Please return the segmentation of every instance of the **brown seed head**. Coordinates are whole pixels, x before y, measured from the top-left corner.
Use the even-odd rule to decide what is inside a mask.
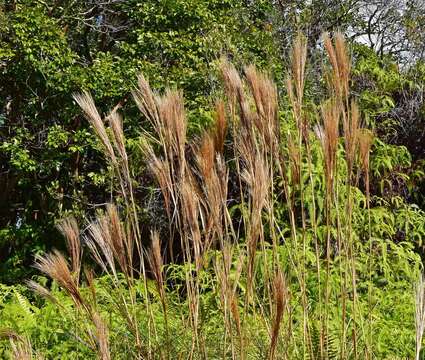
[[[293,44],[291,56],[291,63],[292,79],[294,84],[295,90],[295,95],[300,105],[302,102],[304,90],[305,70],[306,61],[307,55],[307,43],[306,38],[302,34],[298,34]]]
[[[227,122],[225,112],[225,105],[223,101],[218,101],[215,108],[216,110],[214,115],[215,121],[215,125],[213,133],[214,135],[214,139],[215,151],[219,153],[223,153],[225,139],[226,137],[227,126]]]
[[[78,280],[81,268],[81,255],[82,255],[80,239],[79,238],[80,234],[78,225],[76,219],[73,217],[69,217],[64,219],[57,224],[57,227],[64,236],[66,240],[67,248],[71,259],[72,271],[75,275],[78,283]]]
[[[370,130],[362,128],[358,130],[359,153],[360,161],[361,166],[364,172],[368,172],[369,170],[369,156],[371,147],[373,143],[374,136],[372,132]]]
[[[116,158],[104,124],[98,112],[93,99],[88,92],[84,92],[81,94],[73,94],[74,99],[82,109],[87,119],[90,123],[95,131],[96,134],[103,146],[107,157],[109,157],[112,162],[116,164]]]
[[[54,280],[67,291],[77,306],[81,306],[86,307],[86,304],[83,299],[80,293],[78,285],[75,280],[71,273],[69,268],[68,263],[62,254],[56,250],[51,253],[47,254],[43,256],[37,255],[36,260],[34,267]]]
[[[351,167],[354,162],[355,154],[358,143],[358,133],[360,121],[360,116],[358,107],[354,99],[351,103],[351,112],[344,117],[343,125],[344,131],[345,149],[347,161],[350,167]]]
[[[281,271],[278,270],[273,281],[273,298],[275,305],[275,316],[273,322],[271,338],[270,353],[270,358],[273,359],[275,355],[275,351],[277,344],[279,333],[280,326],[283,316],[288,298],[288,290],[285,278]]]

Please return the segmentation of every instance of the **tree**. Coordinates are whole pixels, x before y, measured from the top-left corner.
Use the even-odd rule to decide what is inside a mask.
[[[109,199],[108,184],[104,182],[108,169],[99,155],[97,143],[87,130],[87,124],[72,99],[72,93],[87,90],[93,93],[97,104],[103,112],[118,105],[126,108],[126,127],[130,144],[135,125],[141,122],[126,100],[135,85],[137,73],[143,73],[156,89],[177,86],[184,90],[188,108],[202,110],[190,113],[193,127],[199,127],[210,118],[206,96],[211,91],[217,91],[216,61],[224,53],[238,64],[253,62],[273,70],[277,63],[272,30],[267,29],[269,5],[266,1],[246,5],[242,0],[210,1],[184,0],[147,1],[97,0],[83,1],[21,0],[17,1],[0,2],[2,31],[0,35],[0,181],[3,190],[0,196],[0,244],[1,280],[5,281],[25,274],[31,263],[33,254],[52,246],[61,246],[55,231],[46,231],[54,228],[54,222],[66,212],[93,214],[97,206]],[[16,273],[7,272],[8,267],[16,269]]]

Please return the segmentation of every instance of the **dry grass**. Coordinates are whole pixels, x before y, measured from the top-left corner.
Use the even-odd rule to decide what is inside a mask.
[[[288,298],[288,290],[285,279],[281,271],[279,269],[275,276],[273,283],[273,294],[275,306],[275,312],[273,321],[272,330],[270,350],[270,359],[275,359],[275,353],[279,335],[279,331],[282,319],[287,306]]]
[[[43,357],[38,354],[34,354],[30,340],[26,337],[21,336],[12,330],[6,329],[0,331],[0,339],[9,339],[11,351],[11,357],[15,360],[43,360]]]
[[[84,234],[80,234],[75,218],[65,219],[59,226],[67,241],[71,264],[57,251],[37,258],[36,267],[63,287],[91,323],[92,333],[87,333],[99,358],[112,359],[108,322],[96,311],[97,295],[93,273],[82,269],[82,241],[94,261],[110,278],[118,299],[114,303],[134,342],[136,358],[169,358],[173,356],[171,321],[173,300],[167,277],[167,263],[179,261],[185,268],[178,319],[191,331],[190,345],[186,349],[186,358],[207,358],[207,341],[202,329],[205,314],[203,273],[211,271],[215,280],[207,286],[217,293],[224,334],[223,357],[245,359],[263,333],[267,335],[265,357],[290,359],[292,354],[305,358],[325,359],[329,351],[328,339],[332,330],[329,325],[330,311],[334,297],[342,300],[343,314],[340,324],[341,342],[338,353],[341,358],[350,358],[348,349],[354,343],[354,359],[370,355],[369,349],[356,349],[361,335],[357,333],[356,282],[354,241],[350,236],[352,211],[350,195],[343,200],[338,187],[338,151],[341,146],[340,131],[342,127],[348,172],[346,183],[349,195],[354,168],[358,164],[368,178],[370,153],[373,137],[360,126],[360,111],[349,95],[350,59],[342,35],[336,34],[334,42],[325,34],[324,41],[331,67],[329,86],[330,98],[321,105],[320,122],[314,127],[320,146],[315,146],[324,158],[325,180],[323,233],[319,235],[315,192],[312,149],[317,143],[313,135],[312,122],[303,106],[307,56],[306,39],[300,35],[295,39],[286,89],[296,129],[282,136],[277,88],[269,75],[251,66],[244,67],[244,77],[227,60],[222,60],[221,68],[226,98],[216,102],[213,126],[196,139],[187,139],[187,118],[182,92],[168,89],[163,95],[156,94],[142,75],[132,95],[142,115],[150,122],[152,133],[142,135],[141,150],[163,201],[163,210],[168,220],[167,229],[150,229],[151,239],[143,239],[139,221],[140,215],[133,188],[135,181],[127,152],[122,118],[115,109],[103,121],[88,93],[74,96],[91,124],[118,179],[118,189],[125,199],[119,208],[111,204],[91,222]],[[312,299],[306,277],[306,271],[316,269],[318,296]],[[150,276],[154,280],[164,323],[154,315],[156,300],[150,289]],[[284,272],[280,259],[283,245],[288,253],[290,277]],[[320,322],[318,352],[315,352],[312,317]],[[47,289],[30,282],[30,287],[43,296],[56,302]],[[329,283],[332,271],[339,274],[340,287],[337,292]],[[90,290],[90,299],[80,291],[83,273]],[[144,303],[143,316],[147,319],[146,334],[142,330],[139,301]],[[302,311],[301,325],[292,320],[294,311]],[[259,323],[252,333],[247,323],[253,319]],[[348,315],[349,292],[354,300],[352,310]],[[320,267],[324,262],[327,268],[325,277]],[[293,295],[299,303],[295,307],[290,300]],[[230,207],[237,202],[239,214]],[[339,212],[342,207],[348,210],[342,217]],[[135,286],[139,276],[144,286]],[[178,258],[173,255],[173,249],[179,249]],[[163,331],[167,340],[159,343]],[[282,211],[286,228],[282,229]],[[318,314],[312,314],[312,303]],[[331,263],[339,256],[338,265]],[[309,257],[310,247],[314,255]]]
[[[79,238],[80,234],[78,225],[76,219],[72,216],[61,221],[57,226],[60,231],[66,239],[68,253],[71,259],[72,271],[75,275],[77,277],[76,282],[78,282],[80,272],[81,268],[81,257],[82,253]]]

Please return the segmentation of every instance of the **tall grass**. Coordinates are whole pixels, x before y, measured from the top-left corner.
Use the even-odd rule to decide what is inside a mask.
[[[216,102],[214,124],[197,138],[190,140],[187,135],[187,119],[182,92],[168,89],[162,96],[154,92],[145,78],[140,76],[133,97],[141,113],[152,125],[153,134],[142,134],[140,149],[162,198],[163,211],[168,221],[167,227],[149,229],[152,238],[144,239],[135,189],[132,165],[125,146],[126,142],[120,116],[115,110],[102,119],[90,95],[86,93],[75,96],[99,140],[117,179],[117,191],[125,200],[118,206],[112,203],[81,233],[74,218],[64,219],[58,226],[67,240],[70,262],[57,251],[37,258],[36,267],[62,287],[74,304],[72,308],[79,320],[78,337],[83,345],[101,359],[121,358],[158,359],[184,358],[353,359],[373,358],[373,248],[370,219],[369,158],[372,141],[372,134],[361,127],[360,111],[350,92],[350,57],[342,34],[336,34],[334,42],[325,34],[324,43],[330,66],[324,64],[329,95],[314,114],[306,110],[304,99],[307,56],[306,41],[301,35],[295,39],[284,101],[291,111],[284,114],[279,106],[278,89],[268,74],[259,71],[252,65],[245,68],[243,78],[232,64],[222,59],[221,68],[225,96]],[[110,286],[107,294],[99,294],[97,281],[83,259],[84,251],[107,276]],[[360,178],[366,185],[367,204],[365,209],[355,208],[355,198]],[[59,311],[67,311],[49,290],[31,281],[30,286],[38,293],[58,305]],[[365,248],[369,251],[367,269],[358,274],[359,252]],[[356,210],[369,212],[369,220],[360,224],[355,217]],[[359,276],[368,283],[368,291],[358,294]],[[361,241],[358,230],[359,225],[370,235]],[[108,314],[101,310],[104,297],[110,304]],[[110,333],[119,323],[125,335]],[[418,338],[423,337],[422,321],[418,321]],[[421,282],[417,296],[422,305],[423,286]]]

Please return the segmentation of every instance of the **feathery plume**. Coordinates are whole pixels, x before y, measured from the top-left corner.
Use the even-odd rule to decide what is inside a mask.
[[[364,128],[358,130],[358,136],[359,150],[360,162],[362,169],[365,173],[369,171],[369,159],[370,151],[373,141],[374,137],[373,133],[369,130]]]
[[[113,112],[109,114],[107,118],[109,122],[110,126],[112,130],[112,137],[113,143],[119,155],[124,162],[125,166],[128,166],[127,159],[127,154],[125,148],[125,141],[122,122],[122,118],[117,111],[113,111]]]
[[[94,283],[94,271],[91,269],[85,269],[85,277],[87,281],[87,283],[91,293],[92,301],[93,304],[96,304],[97,300],[96,302],[97,297],[96,294],[96,289]]]
[[[345,149],[347,161],[350,167],[351,167],[354,162],[355,154],[358,143],[359,128],[360,120],[359,110],[357,105],[354,99],[351,103],[351,114],[344,116],[343,127],[344,131]]]
[[[302,102],[304,91],[305,69],[307,54],[307,42],[305,36],[299,33],[296,38],[292,47],[291,58],[291,63],[292,79],[294,84],[295,90],[295,94],[299,104],[303,103]]]
[[[96,336],[98,351],[98,353],[100,360],[109,360],[111,359],[109,347],[109,337],[108,328],[106,324],[97,312],[93,312],[92,320],[96,330]]]
[[[223,78],[227,96],[229,100],[235,100],[242,96],[243,88],[243,84],[238,72],[234,66],[234,65],[229,62],[226,58],[222,57],[220,64],[221,73]]]
[[[111,246],[114,256],[123,272],[127,277],[131,277],[132,273],[132,266],[133,246],[132,237],[126,234],[120,220],[117,208],[114,204],[107,204],[106,210],[108,223],[110,231]]]
[[[239,104],[240,112],[240,119],[242,126],[246,129],[250,129],[253,121],[253,115],[251,112],[249,104],[244,94],[243,83],[236,68],[223,57],[221,60],[221,71],[226,91],[226,95],[229,101],[230,110],[232,114],[236,111],[235,107],[237,102]]]
[[[288,289],[286,283],[285,277],[280,270],[278,270],[273,281],[273,298],[275,305],[275,315],[273,321],[270,350],[270,359],[275,359],[275,352],[278,340],[280,326],[285,309],[288,297]]]
[[[325,163],[325,171],[328,189],[331,189],[333,184],[336,164],[336,158],[339,134],[339,128],[340,108],[336,101],[328,100],[321,108],[323,123],[323,127],[316,127],[316,134],[321,142],[323,150]]]
[[[186,141],[187,121],[183,97],[181,91],[174,91],[168,89],[163,97],[159,100],[159,111],[161,122],[161,131],[164,135],[164,144],[167,150],[170,163],[175,161],[174,157],[177,157],[177,162],[179,166],[180,174],[184,174],[185,162],[185,151]]]
[[[32,280],[28,280],[25,282],[27,287],[32,291],[38,295],[48,300],[54,304],[59,305],[61,304],[58,301],[49,290],[38,283]]]
[[[68,217],[59,222],[57,225],[58,230],[63,234],[66,240],[67,249],[71,259],[72,271],[75,275],[78,283],[81,267],[81,255],[82,257],[81,245],[79,237],[80,234],[78,225],[76,219],[73,217]]]
[[[351,62],[348,53],[346,45],[345,39],[342,33],[338,32],[335,35],[335,49],[338,65],[338,72],[340,79],[341,85],[343,92],[342,96],[347,96],[349,91],[349,80],[351,68]]]
[[[19,335],[12,330],[8,329],[2,329],[0,332],[0,339],[4,338],[9,339],[10,344],[12,352],[12,358],[15,360],[33,360],[32,351],[32,347],[30,342],[28,338]]]
[[[157,105],[158,101],[158,96],[154,94],[148,82],[142,74],[138,74],[138,88],[132,91],[132,94],[137,106],[141,112],[151,123],[154,127],[158,134],[159,133],[161,125],[159,117],[158,109]]]
[[[164,200],[165,208],[169,219],[171,219],[171,202],[173,195],[173,181],[171,173],[171,170],[167,161],[158,157],[152,152],[151,160],[149,164],[150,169],[152,173],[155,177],[161,190]]]
[[[343,35],[338,31],[335,35],[335,46],[333,45],[328,33],[325,33],[323,36],[324,45],[328,55],[332,68],[333,72],[331,78],[331,82],[334,90],[337,96],[341,99],[344,97],[348,96],[349,88],[349,83],[351,67],[351,62],[348,53],[345,40]]]
[[[157,284],[158,290],[163,301],[165,300],[165,296],[163,286],[164,285],[162,271],[163,261],[162,261],[160,240],[158,232],[154,231],[151,234],[151,244],[150,251],[148,255],[148,260],[150,264],[151,270],[152,270]]]
[[[111,230],[109,224],[107,216],[103,215],[98,217],[96,221],[92,222],[89,227],[90,238],[87,238],[86,243],[89,248],[94,259],[108,274],[110,270],[117,281],[117,273],[114,260],[114,246],[112,238]],[[103,256],[103,258],[99,252],[99,248]]]
[[[251,206],[250,217],[248,227],[247,247],[248,253],[248,291],[252,291],[252,286],[254,271],[254,266],[255,256],[259,239],[263,234],[263,226],[261,217],[263,208],[267,204],[267,200],[270,181],[268,169],[264,160],[258,153],[254,159],[254,161],[249,169],[245,169],[241,175],[242,180],[248,185],[251,197]]]
[[[241,337],[241,323],[238,305],[238,302],[236,294],[233,294],[232,298],[231,296],[230,306],[230,310],[234,321],[236,325],[236,330],[239,337]]]
[[[191,239],[194,251],[197,270],[200,268],[200,260],[202,252],[201,236],[200,232],[198,219],[199,215],[200,207],[198,192],[194,187],[194,179],[188,175],[182,182],[180,186],[180,201],[182,213],[182,224],[189,230],[185,237],[187,239]]]
[[[227,182],[228,176],[226,167],[222,156],[215,153],[214,139],[207,131],[202,138],[200,146],[196,150],[196,162],[202,179],[201,186],[204,196],[204,202],[205,216],[207,223],[204,229],[206,234],[205,245],[205,250],[210,247],[215,235],[217,235],[219,240],[222,240],[223,232],[223,212],[226,205],[227,195]]]
[[[265,74],[257,70],[253,64],[245,68],[245,72],[248,84],[256,106],[257,112],[256,116],[253,119],[262,139],[264,147],[270,151],[274,150],[277,140],[277,129],[278,131],[277,117],[278,109],[277,90],[276,86],[270,78]]]
[[[211,177],[214,165],[215,159],[215,152],[214,139],[210,134],[206,132],[202,137],[200,145],[196,152],[196,161],[199,169],[203,178],[205,182]]]
[[[96,107],[93,99],[91,95],[87,92],[83,92],[82,94],[74,94],[73,97],[74,99],[83,111],[87,119],[90,123],[95,131],[95,132],[102,144],[106,152],[106,155],[110,158],[113,163],[116,163],[116,158],[104,124],[98,111]]]
[[[78,284],[76,282],[74,278],[71,274],[68,263],[62,254],[59,251],[55,250],[51,253],[47,254],[43,256],[37,255],[36,260],[34,267],[54,280],[67,291],[77,306],[81,306],[87,309],[87,305],[83,299],[79,290]]]
[[[219,153],[223,153],[225,138],[226,136],[227,124],[225,112],[225,105],[223,101],[217,101],[215,108],[216,110],[214,114],[215,124],[213,133],[214,137],[214,143],[215,151]]]
[[[341,90],[339,85],[340,85],[337,79],[339,79],[339,70],[337,58],[335,50],[333,45],[328,33],[324,33],[322,37],[323,39],[324,46],[328,54],[328,57],[331,64],[333,70],[332,79],[332,83],[335,87],[335,90],[337,94],[341,94]]]

